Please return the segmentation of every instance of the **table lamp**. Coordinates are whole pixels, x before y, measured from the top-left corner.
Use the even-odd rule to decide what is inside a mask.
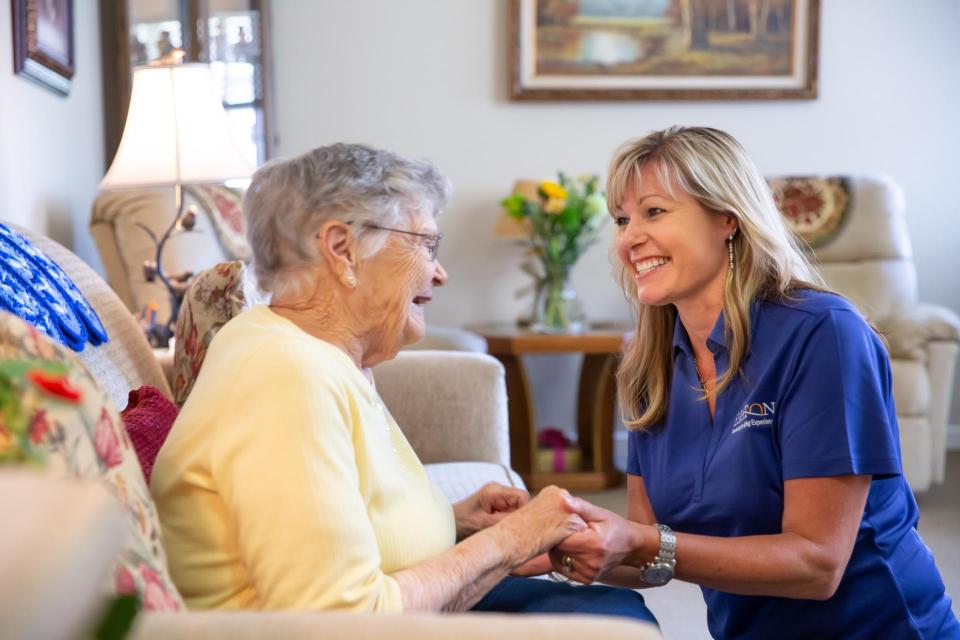
[[[120,145],[111,165],[98,188],[104,190],[174,187],[176,215],[161,238],[145,225],[140,224],[156,244],[156,259],[143,264],[147,281],[157,278],[164,284],[170,296],[171,315],[166,324],[152,326],[147,336],[158,346],[166,346],[173,333],[180,305],[191,274],[166,275],[161,260],[164,245],[173,232],[192,229],[196,214],[192,207],[184,211],[183,190],[184,185],[219,183],[230,179],[250,177],[253,169],[243,157],[232,136],[226,114],[216,93],[213,78],[208,65],[199,63],[182,63],[183,51],[176,50],[158,61],[134,69],[131,100]]]

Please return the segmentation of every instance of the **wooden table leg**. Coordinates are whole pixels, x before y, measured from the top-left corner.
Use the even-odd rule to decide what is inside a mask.
[[[521,356],[513,354],[499,354],[494,356],[504,365],[507,389],[511,461],[512,468],[519,473],[529,487],[533,487],[532,478],[535,470],[536,432],[532,406],[532,398]]]
[[[586,354],[584,358],[580,375],[578,405],[578,438],[584,463],[591,465],[591,470],[602,475],[604,487],[618,486],[622,479],[622,474],[613,466],[613,435],[615,392],[616,383],[615,374],[617,356],[613,354]]]

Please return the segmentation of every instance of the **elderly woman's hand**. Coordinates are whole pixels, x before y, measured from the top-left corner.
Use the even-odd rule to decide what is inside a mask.
[[[526,505],[503,518],[494,529],[499,535],[501,548],[506,549],[511,569],[518,569],[532,559],[550,549],[569,536],[586,529],[586,522],[574,511],[578,501],[565,490],[554,486],[549,486],[544,489]]]
[[[530,501],[530,496],[526,491],[492,482],[486,484],[477,492],[460,502],[453,505],[457,531],[457,538],[461,539],[495,524],[501,520],[508,514],[522,507]]]
[[[655,528],[630,521],[616,514],[578,498],[575,504],[576,511],[587,523],[586,529],[567,538],[550,550],[549,555],[554,569],[571,579],[588,584],[600,579],[612,569],[624,563],[639,567],[653,559],[659,547],[659,534]]]
[[[530,577],[542,575],[553,571],[552,561],[548,553],[543,553],[536,556],[520,566],[513,569],[510,573],[511,576],[520,577]]]

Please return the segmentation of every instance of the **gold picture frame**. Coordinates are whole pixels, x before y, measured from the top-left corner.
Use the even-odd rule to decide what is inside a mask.
[[[631,4],[615,0],[509,0],[509,91],[511,100],[735,100],[816,99],[818,90],[818,53],[820,0],[639,0]]]

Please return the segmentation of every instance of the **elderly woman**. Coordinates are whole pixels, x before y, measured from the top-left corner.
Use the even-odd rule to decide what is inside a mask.
[[[425,335],[424,308],[448,276],[436,258],[440,239],[435,219],[448,196],[448,183],[432,165],[362,146],[338,144],[264,166],[257,172],[243,201],[259,284],[273,295],[270,305],[251,308],[228,323],[213,340],[196,383],[156,461],[152,479],[172,575],[189,606],[198,608],[329,609],[370,612],[479,610],[606,613],[653,620],[638,593],[606,587],[584,589],[507,574],[523,565],[586,525],[574,512],[578,501],[554,486],[531,500],[524,491],[492,484],[453,507],[428,479],[413,450],[377,395],[369,369]]]
[[[732,136],[710,128],[672,128],[626,144],[615,155],[608,174],[608,204],[617,226],[615,246],[623,289],[636,305],[638,327],[618,372],[620,408],[629,426],[627,519],[589,505],[577,509],[591,529],[569,537],[550,556],[572,578],[638,587],[661,586],[674,577],[700,585],[709,610],[709,629],[715,638],[958,638],[960,630],[932,555],[917,532],[918,509],[902,472],[888,356],[881,341],[850,302],[828,291],[786,228],[763,178]]]

